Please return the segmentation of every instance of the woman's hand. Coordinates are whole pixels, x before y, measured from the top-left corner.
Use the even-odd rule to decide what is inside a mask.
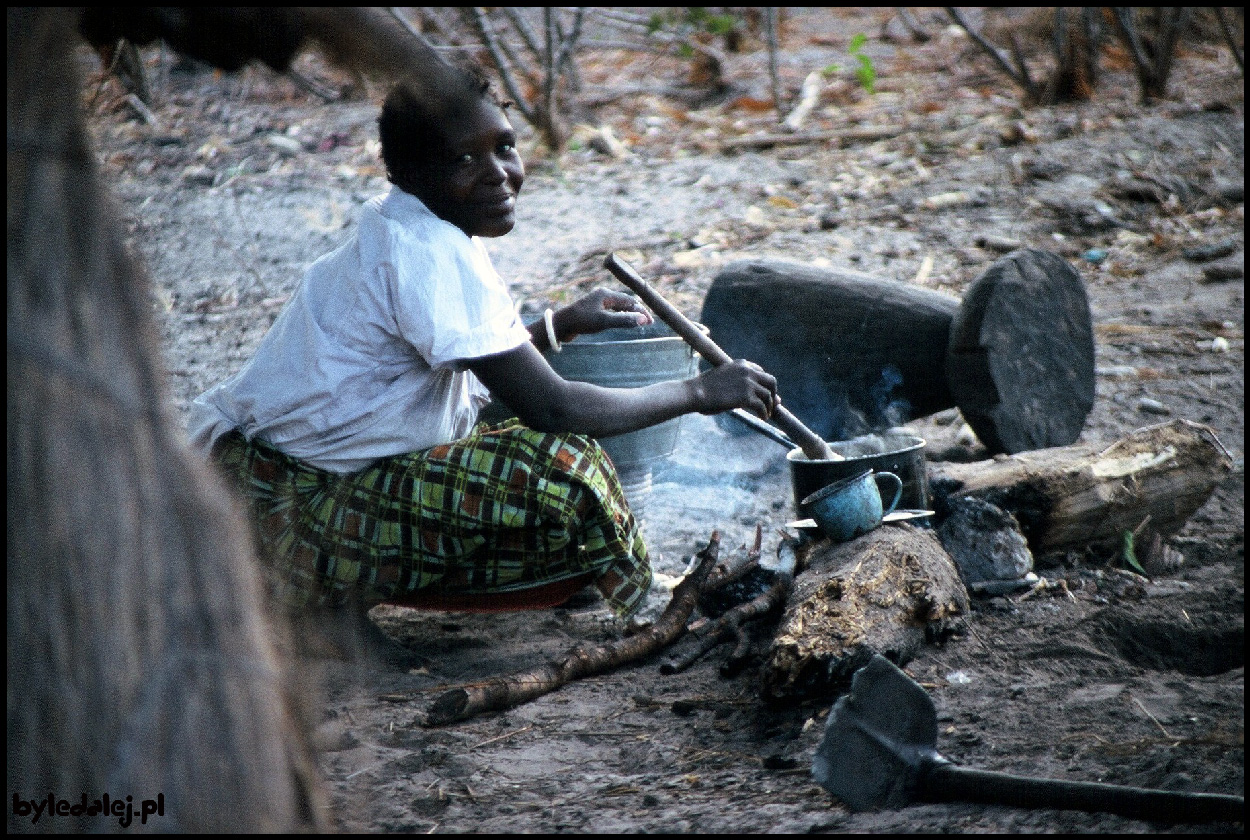
[[[614,328],[642,327],[653,323],[653,318],[636,298],[624,293],[600,288],[554,313],[554,324],[558,340],[563,343],[583,334],[591,334]]]
[[[754,363],[739,359],[705,372],[691,381],[695,386],[698,401],[704,406],[698,410],[705,414],[714,414],[737,408],[742,408],[764,419],[768,419],[780,404],[777,389],[776,379]]]

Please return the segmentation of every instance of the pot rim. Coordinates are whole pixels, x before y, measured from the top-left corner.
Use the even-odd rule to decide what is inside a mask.
[[[568,341],[562,343],[562,347],[596,347],[608,345],[617,345],[625,343],[639,344],[669,342],[686,343],[684,339],[663,322],[656,320],[653,324],[642,327],[616,327],[596,333],[582,334]],[[711,331],[703,324],[695,324],[697,328],[706,335]]]
[[[912,441],[908,445],[898,449],[892,449],[885,452],[846,457],[839,461],[823,459],[819,460],[813,460],[806,457],[801,448],[796,448],[787,453],[786,458],[793,464],[807,463],[816,464],[832,464],[839,463],[844,464],[880,458],[892,455],[909,454],[927,446],[927,441],[922,437],[910,434],[890,435],[886,433],[881,437]],[[829,442],[829,446],[837,453],[837,444],[846,441]]]

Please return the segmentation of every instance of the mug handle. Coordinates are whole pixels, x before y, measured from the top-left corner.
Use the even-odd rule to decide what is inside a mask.
[[[902,480],[894,473],[884,471],[875,473],[873,478],[877,480],[878,489],[880,492],[881,479],[886,479],[888,483],[892,482],[895,486],[893,499],[884,510],[883,515],[892,512],[900,501],[902,492],[903,484]]]

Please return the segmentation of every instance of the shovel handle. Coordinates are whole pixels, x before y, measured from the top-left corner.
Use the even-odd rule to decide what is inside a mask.
[[[1244,818],[1244,797],[1228,795],[1180,792],[1099,783],[1033,778],[961,767],[942,760],[932,764],[917,782],[917,798],[932,802],[976,802],[1028,808],[1054,808],[1111,813],[1131,818],[1170,823],[1241,822]]]
[[[630,266],[613,253],[609,253],[605,261],[605,266],[615,277],[632,291],[663,321],[679,336],[713,366],[719,367],[732,361],[731,357],[656,291]],[[773,413],[773,420],[803,451],[806,457],[812,460],[845,460],[831,449],[827,443],[807,427],[783,406],[778,406]]]

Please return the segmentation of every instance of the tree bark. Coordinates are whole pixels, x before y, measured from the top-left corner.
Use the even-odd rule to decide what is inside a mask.
[[[936,499],[962,494],[982,498],[1015,515],[1035,557],[1093,546],[1116,546],[1122,542],[1124,531],[1136,531],[1148,518],[1150,528],[1164,538],[1176,532],[1207,501],[1218,483],[1230,474],[1233,461],[1210,427],[1183,420],[1140,429],[1108,446],[1081,444],[1026,452],[1009,457],[967,464],[930,464],[930,487]]]
[[[969,597],[955,564],[932,531],[898,523],[881,527],[853,541],[837,544],[826,541],[815,545],[808,558],[808,567],[796,580],[763,671],[763,695],[770,700],[826,695],[877,653],[901,665],[910,660],[927,640],[939,639],[962,623],[969,609]]]

